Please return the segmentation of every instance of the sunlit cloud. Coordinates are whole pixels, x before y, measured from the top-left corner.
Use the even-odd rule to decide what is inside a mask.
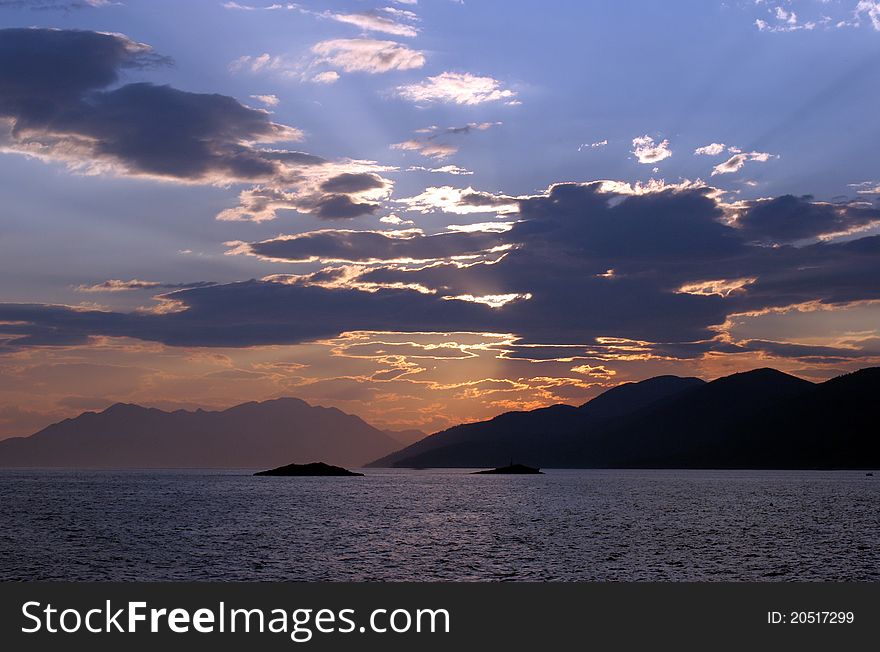
[[[742,169],[747,162],[766,162],[773,158],[779,158],[778,155],[774,155],[766,152],[757,152],[756,151],[739,153],[735,154],[723,162],[715,166],[712,172],[712,176],[736,172]]]
[[[500,308],[514,301],[528,300],[532,298],[531,293],[507,293],[509,294],[476,296],[468,294],[453,296],[444,296],[443,300],[455,300],[482,304],[494,308]]]
[[[411,220],[403,219],[396,215],[392,214],[381,217],[379,220],[381,222],[398,226],[405,225],[412,225],[415,223]]]
[[[708,145],[696,148],[694,151],[694,155],[716,156],[722,154],[726,149],[726,145],[722,143],[714,143],[714,142]]]
[[[516,222],[505,222],[497,221],[495,222],[483,222],[459,225],[457,224],[448,225],[447,228],[449,231],[460,232],[478,232],[503,233],[511,230]]]
[[[267,94],[263,95],[250,95],[250,98],[255,100],[263,104],[268,107],[276,107],[280,102],[279,98],[273,94]]]
[[[451,164],[434,168],[430,168],[422,166],[412,166],[406,169],[408,171],[416,171],[449,174],[459,176],[473,175],[473,171]]]
[[[449,137],[466,135],[476,131],[485,131],[493,127],[501,125],[501,122],[484,122],[478,123],[472,122],[463,126],[442,128],[434,126],[417,130],[418,137],[390,145],[392,149],[417,152],[423,156],[438,159],[444,159],[458,152],[458,146],[449,143]],[[449,171],[447,170],[439,169],[435,171]]]
[[[710,280],[693,282],[682,285],[676,292],[706,296],[717,295],[726,297],[734,293],[742,291],[749,285],[755,283],[758,279],[755,277],[747,278]]]
[[[370,161],[347,160],[334,162],[325,161],[291,170],[290,176],[281,176],[267,184],[246,189],[239,192],[239,205],[219,212],[216,219],[223,221],[251,221],[258,222],[275,219],[279,210],[292,210],[313,215],[323,219],[347,219],[373,214],[380,209],[379,201],[389,197],[393,189],[393,182],[380,174],[393,168]]]
[[[121,35],[59,30],[14,29],[1,32],[7,47],[15,46],[17,57],[1,59],[0,94],[6,97],[0,108],[0,151],[65,164],[71,171],[83,174],[143,177],[184,184],[247,185],[239,194],[240,205],[219,212],[217,219],[259,221],[274,219],[277,210],[288,209],[330,220],[374,214],[392,191],[393,183],[379,174],[394,168],[369,161],[346,159],[334,161],[283,146],[304,137],[300,129],[271,121],[268,110],[248,108],[229,96],[186,92],[170,87],[137,82],[106,90],[122,70],[163,63],[149,46],[134,42]],[[64,88],[55,87],[55,65],[74,56],[79,67],[72,71]],[[35,65],[24,71],[18,61],[40,52]],[[273,66],[271,58],[257,57],[250,66]]]
[[[125,292],[139,290],[166,290],[183,289],[201,287],[205,287],[216,284],[212,282],[176,283],[166,283],[133,279],[127,281],[118,279],[112,279],[98,283],[89,285],[80,285],[75,288],[78,292],[94,293],[111,292]]]
[[[425,64],[425,57],[423,53],[393,41],[359,38],[361,39],[335,39],[320,42],[311,47],[312,52],[318,56],[317,63],[337,67],[346,72],[363,72],[371,74],[385,73],[394,70],[408,70],[420,68]]]
[[[639,163],[645,164],[656,163],[666,159],[672,156],[668,140],[664,140],[657,144],[649,134],[632,139],[633,148],[632,152],[636,157]]]
[[[330,84],[334,83],[340,79],[339,73],[335,71],[323,71],[312,76],[310,79],[313,83],[324,84]]]
[[[470,105],[501,101],[512,104],[517,92],[503,87],[501,82],[491,77],[474,75],[469,73],[444,72],[417,83],[396,87],[397,94],[402,98],[417,103],[431,103],[435,102]]]
[[[855,9],[855,17],[859,20],[863,17],[867,17],[875,30],[880,31],[880,1],[876,0],[860,0]]]
[[[572,368],[571,371],[577,373],[587,376],[603,378],[610,378],[616,375],[617,372],[613,369],[610,369],[603,365],[590,365],[587,364],[583,365],[579,365]]]
[[[760,10],[760,16],[752,22],[759,31],[769,33],[809,32],[821,30],[836,30],[850,28],[859,28],[866,25],[880,32],[880,2],[876,0],[848,0],[833,3],[829,0],[818,0],[812,3],[777,3],[757,0],[753,4]]]
[[[504,240],[498,235],[504,231],[476,229],[469,230],[461,229],[426,236],[419,228],[393,231],[339,230],[328,229],[278,237],[258,242],[249,243],[233,242],[228,253],[233,255],[244,254],[275,262],[314,262],[331,263],[346,262],[371,264],[380,262],[387,263],[421,262],[450,259],[491,251],[504,244]]]
[[[577,151],[581,151],[589,149],[594,149],[604,147],[608,145],[608,139],[603,139],[605,140],[589,143],[583,143],[579,145]]]
[[[271,55],[268,53],[264,53],[257,55],[242,55],[230,63],[228,67],[231,72],[237,72],[246,71],[251,73],[270,72],[268,71],[280,72],[288,75],[292,74],[298,69],[298,65],[279,55]]]
[[[252,5],[241,3],[234,1],[227,1],[229,2],[224,2],[222,6],[226,9],[245,11],[273,11],[284,10],[303,11],[300,5],[293,3],[273,3],[266,5]]]
[[[426,157],[438,159],[444,159],[458,152],[458,147],[453,145],[438,143],[428,140],[423,140],[412,139],[393,144],[389,147],[396,150],[416,152]]]
[[[389,34],[394,36],[415,37],[419,31],[414,25],[397,21],[378,12],[366,13],[341,13],[327,12],[320,15],[336,21],[356,26],[365,31],[380,32]],[[412,12],[403,12],[393,13],[383,12],[389,15],[402,18],[411,21],[416,17]]]
[[[456,214],[464,214],[494,212],[505,213],[519,211],[518,198],[478,191],[471,187],[461,189],[450,186],[441,187],[428,187],[421,193],[411,197],[395,199],[394,201],[405,206],[409,210],[425,213],[437,211]]]
[[[848,186],[857,189],[857,194],[873,195],[875,194],[880,195],[880,182],[876,181],[867,181],[858,183],[848,184]]]

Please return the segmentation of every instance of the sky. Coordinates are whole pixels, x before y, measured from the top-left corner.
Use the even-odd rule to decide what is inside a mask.
[[[286,395],[340,408],[383,428],[432,431],[504,412],[561,403],[579,404],[619,383],[665,374],[712,377],[768,365],[816,381],[877,363],[880,356],[880,0],[707,0],[602,2],[438,0],[358,0],[295,3],[137,0],[0,0],[0,438],[28,434],[56,420],[124,401],[168,409],[217,408]]]

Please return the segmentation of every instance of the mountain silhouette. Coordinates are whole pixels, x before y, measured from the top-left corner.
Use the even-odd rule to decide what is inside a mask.
[[[564,451],[569,449],[579,433],[613,418],[644,407],[684,391],[705,384],[701,379],[660,376],[636,383],[627,383],[609,390],[580,407],[557,405],[530,411],[520,411],[504,413],[487,421],[460,425],[444,430],[370,464],[374,467],[426,467],[430,466],[451,467],[492,467],[505,460],[517,459],[541,466],[558,466],[565,458]]]
[[[283,398],[261,402],[249,402],[220,411],[182,410],[171,412],[129,404],[115,404],[100,412],[88,412],[49,426],[31,436],[0,441],[0,467],[179,468],[269,468],[290,460],[305,462],[320,459],[339,466],[357,466],[400,447],[398,442],[359,418],[334,408],[314,407],[299,399]]]
[[[426,437],[427,433],[417,429],[391,430],[386,429],[382,431],[401,446],[408,446]]]
[[[876,398],[880,392],[880,368],[869,368],[817,384],[771,369],[759,369],[706,382],[699,379],[662,376],[613,388],[579,407],[558,405],[531,411],[505,413],[486,421],[455,426],[400,449],[400,439],[419,437],[418,430],[402,434],[377,430],[358,417],[291,398],[246,403],[221,411],[167,411],[121,403],[54,424],[30,436],[0,441],[0,467],[177,468],[271,468],[283,461],[305,462],[320,459],[337,466],[359,466],[371,458],[373,467],[451,467],[490,468],[514,459],[533,467],[555,468],[880,468],[880,440],[876,435]]]
[[[508,413],[491,420],[454,427],[373,462],[370,466],[419,467],[485,467],[513,457],[534,466],[564,468],[874,468],[880,466],[880,445],[873,416],[880,384],[880,368],[869,368],[817,384],[771,369],[759,369],[706,382],[667,376],[615,387],[577,409],[559,405],[529,412]]]

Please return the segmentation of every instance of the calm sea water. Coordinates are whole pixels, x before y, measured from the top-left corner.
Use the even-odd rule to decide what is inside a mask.
[[[858,472],[587,471],[550,470],[544,476],[474,476],[462,471],[368,471],[364,478],[255,478],[246,471],[0,471],[0,575],[1,579],[54,580],[880,580],[880,480]]]

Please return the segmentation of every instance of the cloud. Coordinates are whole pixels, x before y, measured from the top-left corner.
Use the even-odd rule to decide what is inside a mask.
[[[111,279],[95,284],[77,286],[76,290],[80,292],[94,293],[103,292],[121,292],[139,290],[167,290],[182,289],[200,287],[205,287],[216,284],[212,282],[176,283],[171,284],[152,281],[146,281],[135,279],[127,281],[116,279]]]
[[[315,83],[326,84],[330,84],[334,83],[339,80],[340,76],[336,71],[326,71],[315,74],[310,80]]]
[[[743,202],[734,224],[746,238],[764,242],[785,243],[808,239],[853,233],[880,223],[880,210],[857,204],[835,204],[814,201],[811,196],[799,197],[785,195],[780,197]]]
[[[664,140],[659,143],[655,143],[654,139],[647,135],[634,138],[632,142],[633,148],[632,152],[636,157],[639,163],[645,164],[654,163],[664,160],[672,156],[672,152],[669,148],[669,140]]]
[[[257,73],[271,71],[281,72],[287,75],[293,75],[298,68],[298,65],[281,56],[274,56],[267,53],[263,53],[259,55],[244,55],[237,58],[229,64],[229,70],[233,72],[248,71],[246,72]]]
[[[266,11],[287,10],[322,19],[327,19],[358,27],[366,32],[379,32],[389,34],[394,36],[413,37],[417,35],[419,31],[412,23],[418,22],[418,16],[412,11],[389,7],[357,13],[347,13],[328,11],[315,11],[296,3],[274,3],[262,6],[248,5],[230,1],[223,4],[226,9],[249,11]]]
[[[383,223],[392,224],[397,226],[406,225],[411,225],[415,223],[410,220],[405,220],[394,214],[389,214],[391,215],[383,216],[378,220]]]
[[[273,94],[268,94],[264,95],[250,95],[249,97],[263,104],[268,107],[273,107],[277,106],[280,102],[279,98]]]
[[[817,22],[811,21],[800,23],[797,14],[793,11],[787,11],[780,5],[768,10],[771,14],[773,22],[769,22],[762,19],[756,19],[755,24],[759,31],[774,32],[790,32],[803,30],[812,31],[817,27]],[[830,22],[830,17],[822,20],[823,25]]]
[[[834,205],[786,196],[751,202],[725,203],[719,190],[699,184],[632,186],[618,182],[558,183],[537,195],[513,197],[472,189],[436,189],[451,209],[476,206],[491,210],[506,206],[517,215],[497,230],[481,224],[463,225],[430,236],[418,231],[363,231],[332,229],[235,244],[231,252],[252,255],[287,265],[324,260],[338,264],[305,273],[278,274],[259,280],[174,290],[159,297],[178,306],[175,311],[127,313],[52,305],[0,304],[0,347],[9,352],[25,347],[77,345],[96,337],[128,337],[178,346],[238,347],[307,342],[357,331],[498,333],[523,345],[576,345],[603,359],[633,360],[695,359],[709,352],[753,352],[746,344],[723,337],[731,315],[760,314],[793,306],[846,306],[855,302],[880,301],[880,236],[796,244],[832,232],[855,232],[879,216],[863,204]],[[601,359],[583,362],[594,368],[603,364]]]
[[[226,9],[248,11],[265,11],[288,10],[298,10],[300,9],[299,5],[290,3],[280,4],[282,3],[274,3],[270,5],[260,6],[252,5],[248,5],[233,1],[227,1],[229,2],[224,2],[222,6]]]
[[[880,32],[880,1],[876,0],[860,0],[855,9],[855,15],[857,20],[865,16],[869,19],[874,29]]]
[[[429,140],[410,139],[399,143],[391,144],[391,149],[417,152],[423,156],[431,158],[442,159],[446,158],[458,152],[457,146],[433,142]]]
[[[231,253],[252,255],[269,260],[291,262],[350,262],[354,263],[399,262],[423,262],[479,254],[503,244],[503,238],[497,233],[456,231],[427,236],[418,230],[398,231],[385,231],[322,230],[245,244],[238,243]]]
[[[364,192],[376,189],[384,189],[387,182],[378,175],[374,173],[343,173],[330,178],[323,182],[320,187],[324,192],[333,193],[357,193]]]
[[[425,57],[423,53],[393,41],[360,38],[358,39],[335,39],[320,42],[311,47],[313,53],[318,56],[317,62],[337,67],[347,72],[365,72],[371,74],[385,73],[394,70],[410,70],[420,68],[425,64]]]
[[[773,158],[778,158],[778,156],[763,152],[754,152],[748,152],[736,153],[725,161],[715,166],[712,172],[712,176],[736,172],[743,168],[747,162],[751,161],[758,162],[766,162]]]
[[[402,98],[417,103],[427,103],[438,102],[469,105],[475,105],[489,102],[504,101],[511,104],[517,94],[512,90],[503,88],[501,82],[488,76],[478,76],[468,73],[444,72],[436,76],[430,77],[421,82],[397,87],[396,92]]]
[[[721,143],[714,143],[714,142],[708,145],[696,148],[694,151],[694,155],[716,156],[722,154],[726,148],[725,144]]]
[[[588,376],[607,378],[613,377],[617,372],[602,365],[586,365],[581,365],[571,368],[571,371],[577,373]]]
[[[350,13],[339,13],[327,12],[321,15],[336,21],[356,26],[366,31],[381,32],[396,36],[413,37],[417,35],[419,30],[415,26],[394,20],[378,12]],[[403,18],[410,21],[416,16],[412,12],[384,12],[390,15]]]
[[[605,139],[604,140],[591,143],[584,143],[578,146],[578,150],[579,152],[586,149],[593,149],[607,146],[609,140]]]
[[[513,212],[519,209],[517,198],[503,195],[498,195],[476,190],[471,187],[462,189],[449,186],[435,187],[427,187],[422,193],[411,197],[395,199],[394,201],[405,206],[407,210],[425,213],[440,211],[459,215],[463,214],[493,212]]]
[[[466,135],[476,131],[484,131],[502,124],[501,122],[489,122],[475,123],[471,122],[463,126],[442,128],[435,126],[417,130],[417,134],[423,134],[422,136],[391,145],[392,149],[417,152],[423,156],[438,159],[444,159],[458,152],[458,147],[447,142],[437,142],[437,139],[446,136]],[[439,169],[437,171],[448,171]]]
[[[342,194],[334,194],[321,197],[316,201],[311,211],[319,218],[328,219],[349,219],[365,215],[373,214],[379,208],[379,204],[363,201],[359,201],[348,195]]]
[[[858,188],[857,193],[869,195],[875,194],[880,195],[880,182],[874,181],[867,181],[858,183],[848,184],[849,187]]]
[[[0,151],[65,163],[73,172],[158,178],[167,181],[218,185],[249,184],[240,194],[240,205],[217,214],[221,220],[262,220],[274,218],[276,209],[291,209],[325,218],[343,218],[374,213],[379,199],[389,195],[392,183],[382,178],[382,186],[351,193],[329,193],[320,187],[338,174],[377,174],[390,168],[367,161],[349,160],[329,161],[313,154],[277,147],[302,138],[301,130],[272,121],[268,111],[246,107],[232,97],[216,94],[194,93],[148,83],[131,83],[115,87],[120,71],[160,65],[166,61],[145,44],[137,43],[122,35],[72,30],[0,29]],[[249,62],[252,67],[274,65],[266,54]]]
[[[391,168],[378,165],[371,161],[346,160],[334,162],[318,159],[314,160],[303,154],[297,160],[299,167],[289,178],[283,178],[270,185],[260,185],[240,191],[238,206],[220,211],[217,218],[222,221],[253,221],[258,222],[275,219],[278,210],[293,210],[314,215],[323,219],[347,219],[375,213],[379,207],[379,201],[389,197],[394,183],[378,174]]]
[[[811,3],[801,2],[797,4],[798,12],[786,8],[781,2],[777,4],[756,0],[755,5],[763,6],[762,17],[754,19],[754,24],[759,31],[769,33],[810,32],[822,29],[826,30],[850,28],[859,28],[866,24],[880,31],[880,2],[876,0],[850,0],[834,3],[829,0],[821,0]],[[787,5],[794,4],[788,1]]]
[[[414,166],[407,168],[407,171],[421,171],[435,173],[442,173],[456,175],[473,175],[473,172],[455,165],[445,165],[435,168],[431,168],[420,166]]]
[[[119,35],[60,30],[10,29],[0,31],[0,118],[6,118],[8,129],[0,138],[1,151],[66,162],[71,167],[89,172],[110,170],[116,173],[191,181],[245,180],[269,177],[277,172],[278,163],[251,143],[291,141],[302,136],[298,130],[272,122],[266,112],[245,107],[231,97],[193,93],[147,83],[133,83],[109,90],[101,90],[117,80],[119,69],[153,64],[157,60],[150,48]]]
[[[418,130],[418,133],[427,134],[429,139],[434,139],[439,136],[448,135],[465,135],[475,131],[484,131],[501,125],[501,122],[483,122],[479,123],[473,122],[467,124],[459,127],[452,127],[442,128],[434,126]]]

